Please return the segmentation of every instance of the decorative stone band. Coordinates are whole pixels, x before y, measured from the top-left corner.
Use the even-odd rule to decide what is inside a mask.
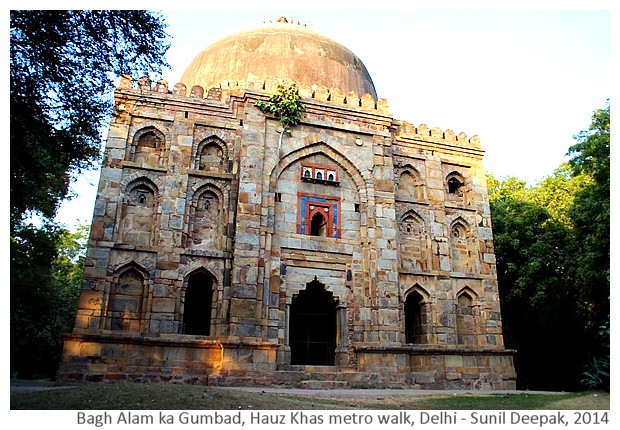
[[[280,79],[268,79],[264,81],[224,81],[214,88],[206,89],[197,85],[188,90],[184,83],[176,83],[171,91],[168,82],[162,79],[153,84],[149,78],[145,76],[135,81],[128,75],[122,75],[118,88],[126,90],[137,89],[141,91],[145,91],[191,97],[213,99],[219,94],[220,98],[222,89],[246,89],[263,90],[267,92],[272,92],[276,90],[278,85],[287,82]],[[389,109],[386,99],[375,100],[371,94],[358,95],[353,90],[345,94],[341,89],[314,85],[297,84],[302,98],[310,98],[322,101],[326,101],[338,104],[343,104],[353,108],[360,108],[368,110],[376,110],[382,113],[388,113]]]
[[[264,91],[270,93],[276,91],[278,85],[287,83],[278,79],[268,79],[264,81],[224,81],[217,86],[206,90],[199,86],[194,86],[189,91],[184,83],[177,83],[170,91],[168,82],[162,79],[153,84],[147,76],[134,80],[128,75],[123,75],[120,80],[119,89],[163,94],[202,99],[223,101],[226,92],[246,89]],[[302,99],[312,99],[322,102],[326,102],[353,109],[360,109],[364,111],[373,111],[379,114],[389,115],[389,108],[387,100],[382,98],[376,100],[368,93],[360,96],[353,91],[345,93],[340,89],[314,85],[297,84]],[[449,129],[443,130],[437,127],[431,128],[424,124],[414,126],[409,122],[398,120],[393,120],[398,135],[403,137],[414,136],[430,137],[434,140],[440,140],[450,144],[458,143],[481,149],[479,137],[475,135],[469,138],[464,132],[456,133]]]

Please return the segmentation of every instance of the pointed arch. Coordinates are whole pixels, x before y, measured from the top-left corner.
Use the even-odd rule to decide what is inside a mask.
[[[415,283],[415,284],[408,289],[407,289],[405,293],[405,298],[409,294],[415,292],[417,292],[425,301],[429,301],[431,297],[430,293],[423,287],[418,283]]]
[[[421,235],[425,230],[425,224],[424,220],[414,209],[410,209],[401,215],[399,222],[399,228],[402,234],[406,236]]]
[[[157,187],[151,180],[146,177],[138,177],[127,184],[125,189],[120,211],[119,241],[125,244],[137,246],[151,246],[155,236],[157,224],[157,209],[159,202],[159,192]]]
[[[445,181],[446,181],[447,190],[449,194],[456,194],[461,187],[465,185],[465,178],[460,172],[456,171],[452,171],[446,175]]]
[[[147,126],[137,131],[133,136],[132,143],[128,149],[127,160],[142,164],[146,164],[158,166],[163,165],[164,160],[162,158],[166,142],[165,136],[156,126]]]
[[[209,336],[211,333],[212,317],[214,300],[214,293],[217,289],[217,284],[216,277],[205,268],[199,268],[186,275],[182,297],[182,334]]]
[[[310,156],[317,154],[322,154],[343,169],[351,178],[357,190],[361,202],[367,202],[366,184],[373,180],[370,176],[365,177],[355,164],[351,162],[348,158],[333,148],[322,141],[318,141],[299,148],[282,157],[279,161],[273,168],[270,174],[269,188],[270,192],[275,192],[278,180],[284,170],[294,163]]]
[[[445,180],[445,188],[447,200],[450,201],[467,205],[469,203],[468,196],[469,186],[467,183],[467,178],[461,173],[457,171],[452,171],[446,175]]]
[[[125,188],[125,196],[128,196],[131,201],[132,197],[131,193],[140,190],[152,194],[153,198],[158,197],[158,188],[153,181],[146,177],[138,177],[127,184]]]
[[[203,250],[216,249],[221,250],[224,245],[224,239],[226,226],[225,217],[225,195],[221,188],[214,184],[208,183],[200,187],[188,196],[191,200],[188,221],[189,226],[188,231],[188,245],[194,248]]]
[[[429,295],[427,291],[418,284],[416,284],[405,293],[404,307],[405,342],[409,344],[423,344],[428,343],[430,339],[431,325]]]
[[[112,330],[133,331],[140,331],[146,290],[146,284],[149,278],[148,272],[141,266],[135,262],[131,261],[116,269],[112,276],[112,281],[109,293],[106,311],[107,327]]]
[[[463,273],[477,273],[479,269],[478,246],[475,234],[471,227],[471,224],[461,217],[457,217],[450,224],[449,238],[451,254],[451,259],[452,271]]]
[[[459,290],[456,296],[456,327],[457,343],[460,345],[464,345],[468,346],[477,345],[478,341],[477,336],[479,313],[476,306],[477,300],[477,294],[470,288],[466,286]]]
[[[399,233],[398,237],[399,241],[399,259],[401,268],[410,272],[418,270],[425,270],[430,264],[428,260],[429,256],[428,250],[429,246],[424,219],[415,210],[411,209],[406,211],[400,216],[398,221]]]
[[[315,213],[316,210],[327,211],[323,216],[326,222],[325,237],[336,239],[358,240],[360,236],[360,227],[367,200],[366,181],[357,167],[341,154],[321,141],[298,149],[286,155],[276,163],[271,172],[269,180],[269,190],[274,196],[275,204],[261,217],[261,223],[269,227],[273,226],[275,231],[311,235],[312,216],[316,215],[315,222],[318,225],[322,224],[320,216]],[[331,184],[320,190],[316,190],[311,183],[302,179],[303,166],[326,166],[325,172],[333,171],[338,180],[336,184]],[[268,199],[264,204],[269,204]]]
[[[228,170],[228,148],[225,142],[217,136],[213,135],[204,139],[197,145],[194,162],[194,168],[197,170],[201,170],[217,172],[223,172]]]
[[[458,291],[456,295],[457,298],[463,295],[468,297],[471,299],[472,303],[478,300],[479,298],[478,294],[471,288],[469,286],[465,286],[459,290]]]
[[[397,179],[396,198],[402,200],[410,200],[421,201],[425,199],[425,189],[420,172],[414,167],[408,164],[399,170]]]
[[[461,217],[458,217],[450,223],[450,237],[454,240],[465,240],[470,232],[471,228],[469,223]]]
[[[335,361],[336,337],[336,307],[338,301],[331,292],[327,290],[325,285],[316,279],[306,284],[306,288],[293,296],[290,308],[290,322],[289,335],[291,351],[291,365],[333,365]]]
[[[328,223],[326,219],[325,215],[320,207],[319,209],[314,211],[310,216],[310,235],[315,236],[325,237],[329,237],[328,230]]]

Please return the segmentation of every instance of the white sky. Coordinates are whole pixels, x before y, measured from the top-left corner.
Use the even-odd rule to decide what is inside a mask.
[[[479,136],[486,151],[484,162],[487,171],[498,177],[515,176],[533,183],[550,174],[562,162],[575,134],[589,126],[592,112],[604,106],[611,93],[610,11],[605,9],[606,2],[537,2],[537,10],[526,2],[518,8],[492,10],[481,7],[456,10],[444,2],[434,3],[434,9],[411,2],[409,8],[388,8],[380,10],[364,7],[365,3],[335,2],[336,8],[326,9],[317,1],[312,8],[291,8],[290,1],[280,8],[277,2],[260,2],[264,7],[259,10],[237,5],[236,9],[214,9],[162,10],[167,19],[172,44],[167,56],[172,69],[164,71],[163,77],[173,86],[194,57],[203,49],[220,38],[282,16],[301,22],[351,49],[364,63],[373,79],[379,97],[387,99],[391,112],[396,119]],[[57,219],[71,227],[77,220],[90,221],[98,178],[96,172],[84,176],[74,189],[78,197],[63,205]],[[585,5],[598,10],[579,9]],[[565,9],[550,7],[560,3]]]

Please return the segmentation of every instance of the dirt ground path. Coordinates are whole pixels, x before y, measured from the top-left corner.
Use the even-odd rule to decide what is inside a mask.
[[[562,392],[540,391],[533,392],[529,391],[509,390],[426,390],[404,389],[327,389],[323,390],[279,387],[225,387],[225,389],[250,392],[279,394],[304,395],[330,397],[367,397],[396,396],[415,396],[444,395],[448,394],[459,395],[470,394],[474,395],[497,394],[521,394],[525,393],[546,394],[566,394]]]
[[[420,396],[453,394],[453,395],[476,394],[474,395],[497,394],[520,394],[524,393],[547,394],[566,394],[561,392],[542,391],[496,390],[426,390],[402,389],[309,389],[282,387],[220,387],[228,390],[260,393],[302,395],[321,397],[370,397],[374,398],[388,396]],[[37,391],[61,389],[69,389],[73,387],[69,386],[56,386],[53,381],[10,380],[10,390],[11,394],[19,392]]]

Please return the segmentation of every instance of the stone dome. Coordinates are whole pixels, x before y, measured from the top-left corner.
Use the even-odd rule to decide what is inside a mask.
[[[359,96],[368,93],[377,99],[376,91],[370,75],[361,60],[352,52],[342,45],[302,25],[289,23],[281,17],[278,22],[260,25],[256,28],[240,32],[224,38],[207,47],[195,57],[182,76],[181,81],[189,88],[195,85],[200,85],[206,90],[219,84],[224,81],[239,81],[264,80],[271,78],[293,80],[303,84],[324,86],[328,88],[338,88],[344,92],[355,91]]]

